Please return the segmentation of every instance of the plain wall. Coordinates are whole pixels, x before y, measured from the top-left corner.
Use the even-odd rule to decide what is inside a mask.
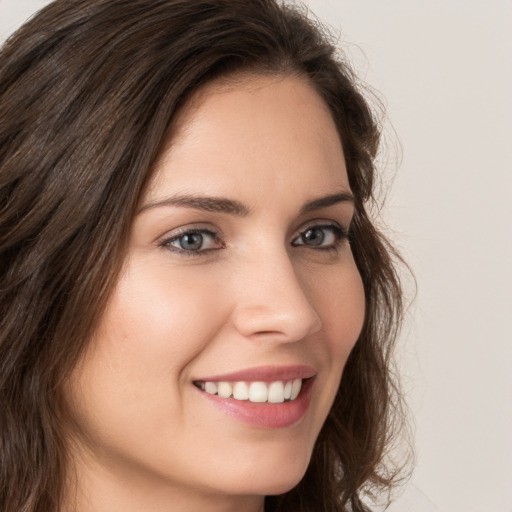
[[[385,181],[394,180],[383,215],[392,235],[416,275],[418,291],[402,335],[400,353],[405,390],[415,419],[417,460],[414,474],[404,496],[391,510],[407,512],[512,512],[512,96],[512,2],[508,0],[359,0],[310,0],[307,4],[315,14],[341,34],[340,44],[348,51],[361,76],[383,96],[389,120],[396,131],[396,140],[388,124],[390,139]],[[47,1],[35,0],[0,0],[0,41]],[[393,154],[398,139],[402,147],[402,161],[397,172]]]

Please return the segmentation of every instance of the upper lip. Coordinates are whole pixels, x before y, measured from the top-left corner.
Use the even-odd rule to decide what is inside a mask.
[[[270,366],[262,366],[245,369],[221,375],[217,375],[209,376],[198,379],[194,379],[195,381],[212,382],[229,381],[227,382],[246,381],[254,381],[271,382],[280,380],[285,381],[310,378],[316,375],[316,371],[312,366],[306,365]]]

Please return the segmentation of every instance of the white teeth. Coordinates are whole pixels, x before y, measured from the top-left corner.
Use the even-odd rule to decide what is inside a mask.
[[[217,383],[208,381],[204,383],[204,389],[207,393],[212,394],[217,394],[217,389],[218,391],[217,384]]]
[[[280,403],[284,402],[284,386],[282,382],[274,382],[269,385],[268,391],[268,402],[273,403]]]
[[[233,398],[237,399],[238,400],[248,400],[249,398],[249,388],[246,382],[236,382],[233,387]]]
[[[301,389],[302,382],[300,379],[296,379],[295,381],[294,379],[292,386],[291,395],[290,399],[294,401],[297,397]]]
[[[218,395],[224,398],[229,398],[232,394],[232,386],[230,383],[226,382],[218,382]]]
[[[268,395],[268,390],[267,385],[263,382],[252,382],[249,387],[249,401],[254,402],[262,403],[267,401]]]
[[[237,400],[249,400],[250,402],[261,403],[267,402],[272,403],[281,403],[287,400],[295,400],[299,394],[302,386],[302,379],[296,379],[292,381],[275,381],[270,383],[260,382],[247,383],[242,381],[238,382],[228,382],[226,381],[214,382],[209,381],[197,383],[199,388],[210,394],[217,395],[223,398],[228,398],[232,397]]]
[[[284,398],[285,400],[289,400],[291,398],[292,384],[293,384],[292,381],[287,381],[284,387]]]

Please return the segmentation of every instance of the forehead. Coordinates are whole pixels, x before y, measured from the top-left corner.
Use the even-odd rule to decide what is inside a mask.
[[[176,118],[156,165],[148,194],[150,200],[158,197],[163,193],[189,193],[199,187],[203,192],[211,194],[241,193],[247,187],[267,188],[269,193],[281,188],[292,194],[295,188],[314,187],[317,194],[328,193],[333,189],[349,189],[342,147],[331,113],[322,98],[304,78],[293,76],[256,76],[252,75],[211,83],[198,91],[189,99]]]

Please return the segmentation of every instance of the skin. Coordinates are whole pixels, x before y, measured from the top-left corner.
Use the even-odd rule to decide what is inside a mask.
[[[310,226],[331,225],[348,229],[353,215],[353,203],[346,201],[300,213],[305,204],[336,192],[350,193],[341,143],[327,106],[307,82],[299,77],[250,76],[231,82],[213,82],[194,94],[178,117],[155,168],[155,173],[133,224],[124,269],[88,350],[72,375],[67,391],[71,424],[69,435],[76,480],[71,480],[63,510],[90,511],[262,511],[264,495],[283,493],[296,485],[305,472],[316,439],[336,394],[344,364],[361,330],[364,314],[364,292],[348,241],[341,237],[338,244],[334,228],[322,228],[326,245],[310,246],[300,237]],[[248,425],[214,407],[193,384],[195,379],[260,366],[310,364],[316,370],[310,406],[301,422],[288,427],[270,429]],[[164,201],[182,194],[227,198],[244,204],[248,211],[245,215],[222,212],[209,212],[183,205],[168,205]],[[216,235],[204,235],[201,251],[181,249],[179,235],[189,228],[206,229]]]

